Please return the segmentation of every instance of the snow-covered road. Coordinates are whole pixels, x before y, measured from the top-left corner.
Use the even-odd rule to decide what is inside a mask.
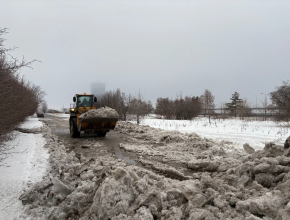
[[[18,199],[25,189],[29,188],[32,184],[41,180],[46,171],[47,165],[48,153],[44,146],[46,142],[41,133],[22,133],[14,130],[14,139],[8,142],[7,146],[13,147],[10,151],[11,154],[8,157],[0,167],[0,173],[1,177],[0,186],[0,220],[15,219],[19,219],[23,208],[20,200]],[[18,127],[22,129],[39,129],[42,127],[42,123],[35,117],[30,117]]]

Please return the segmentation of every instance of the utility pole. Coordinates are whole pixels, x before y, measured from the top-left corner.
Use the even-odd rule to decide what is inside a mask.
[[[256,97],[256,109],[257,107],[257,95]]]
[[[264,113],[265,111],[264,118],[265,116],[264,120],[266,121],[266,112],[267,102],[267,98],[265,93],[260,93],[265,95],[264,106]]]

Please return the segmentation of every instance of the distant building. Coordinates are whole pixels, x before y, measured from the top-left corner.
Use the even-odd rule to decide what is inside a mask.
[[[105,85],[104,83],[100,83],[96,82],[97,83],[92,83],[91,86],[91,94],[93,94],[97,96],[99,96],[105,93]]]

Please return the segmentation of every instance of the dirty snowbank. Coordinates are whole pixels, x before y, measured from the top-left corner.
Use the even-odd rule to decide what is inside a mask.
[[[0,182],[0,219],[18,219],[22,211],[22,206],[19,197],[24,189],[27,189],[37,182],[42,180],[42,176],[45,174],[47,166],[48,152],[43,146],[46,144],[45,140],[41,134],[27,133],[22,133],[14,130],[15,139],[6,143],[7,146],[13,148],[10,150],[11,154],[4,161],[0,168],[1,181]],[[41,129],[42,124],[37,118],[29,117],[24,123],[19,126],[21,129],[28,130]]]
[[[22,195],[21,199],[26,205],[26,212],[33,219],[79,219],[84,220],[93,219],[97,220],[110,219],[114,220],[129,219],[158,219],[162,220],[173,219],[207,220],[222,219],[244,219],[251,220],[290,219],[290,152],[279,145],[269,144],[262,150],[249,154],[245,152],[225,152],[223,145],[218,145],[211,140],[202,138],[195,134],[183,134],[156,129],[124,122],[119,122],[116,128],[119,132],[125,133],[136,140],[129,144],[123,144],[122,147],[126,150],[135,152],[148,169],[130,165],[110,154],[96,158],[91,158],[72,152],[66,153],[65,147],[49,130],[45,134],[48,148],[49,146],[51,170],[44,180]],[[160,161],[156,162],[159,156]]]
[[[96,109],[92,109],[80,115],[79,118],[87,119],[104,118],[111,118],[118,119],[119,117],[119,116],[116,110],[108,107],[103,107]]]

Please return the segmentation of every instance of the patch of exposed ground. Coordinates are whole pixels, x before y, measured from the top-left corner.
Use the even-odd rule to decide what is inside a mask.
[[[202,138],[195,134],[185,134],[160,130],[145,126],[140,126],[125,122],[118,122],[115,130],[126,135],[130,141],[119,142],[119,148],[125,152],[130,152],[137,156],[135,160],[143,166],[132,165],[125,162],[109,151],[97,157],[93,157],[72,150],[68,153],[66,148],[47,126],[43,129],[50,155],[51,169],[43,181],[37,184],[30,190],[24,193],[20,198],[26,207],[26,215],[32,219],[92,219],[99,220],[110,219],[114,220],[127,219],[173,219],[207,220],[220,219],[245,219],[250,220],[261,219],[268,220],[272,219],[281,220],[290,218],[290,153],[282,146],[267,144],[263,150],[252,152],[246,147],[249,153],[241,151],[229,151],[230,143],[216,143],[211,140]],[[86,142],[89,147],[97,145],[101,148],[104,143],[97,139],[91,139]]]

